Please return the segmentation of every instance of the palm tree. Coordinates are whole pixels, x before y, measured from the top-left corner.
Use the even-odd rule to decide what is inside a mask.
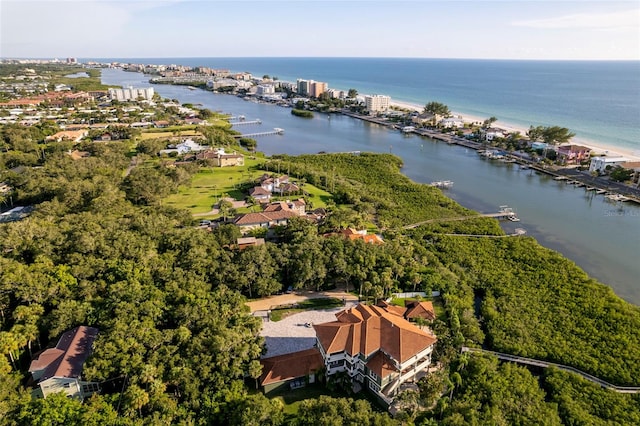
[[[11,332],[2,331],[0,334],[0,347],[4,355],[8,355],[15,370],[17,370],[14,353],[19,349],[19,342],[15,335]]]

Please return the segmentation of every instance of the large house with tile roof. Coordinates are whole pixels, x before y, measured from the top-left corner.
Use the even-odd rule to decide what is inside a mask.
[[[417,327],[395,312],[391,312],[382,307],[360,304],[336,314],[337,321],[313,325],[317,338],[317,346],[324,360],[327,378],[339,372],[345,372],[353,381],[355,386],[364,386],[386,404],[391,404],[401,384],[415,380],[417,376],[426,372],[431,363],[431,355],[437,339],[434,335]]]
[[[46,398],[48,394],[62,392],[68,397],[82,400],[92,394],[99,391],[99,384],[94,382],[87,382],[82,380],[81,375],[85,362],[92,352],[93,343],[98,333],[98,329],[85,326],[80,326],[63,333],[55,347],[47,349],[40,353],[38,357],[31,362],[29,370],[38,386],[32,394],[36,397]]]
[[[242,214],[235,218],[234,223],[241,228],[243,232],[258,228],[270,228],[282,225],[287,225],[289,219],[293,217],[302,217],[306,215],[305,209],[306,205],[303,199],[284,202],[276,202],[266,205],[262,212]]]

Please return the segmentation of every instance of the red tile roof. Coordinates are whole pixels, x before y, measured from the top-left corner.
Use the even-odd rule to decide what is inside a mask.
[[[52,377],[61,377],[76,378],[80,377],[84,363],[91,354],[93,343],[98,333],[98,329],[92,327],[80,326],[64,333],[60,338],[55,348],[45,350],[36,360],[32,361],[29,370],[31,372],[45,370],[40,380],[43,381]]]
[[[282,210],[284,211],[279,211],[259,213],[250,213],[242,215],[235,219],[234,223],[237,225],[252,225],[270,223],[270,222],[283,220],[298,216],[295,212]]]
[[[379,350],[383,351],[394,359],[401,363],[405,361],[435,343],[437,339],[432,335],[416,327],[403,318],[393,314],[380,307],[360,304],[354,307],[336,314],[337,321],[313,325],[319,340],[326,353],[335,353],[345,351],[351,355],[362,354],[367,357]]]
[[[418,302],[414,301],[407,304],[407,310],[405,314],[405,318],[410,319],[419,318],[423,318],[429,320],[433,320],[436,318],[434,309],[431,301],[426,301]]]
[[[260,378],[260,383],[264,386],[270,384],[305,376],[311,373],[318,371],[324,367],[324,361],[319,351],[315,347],[306,350],[263,359],[260,361],[263,367],[263,372]]]

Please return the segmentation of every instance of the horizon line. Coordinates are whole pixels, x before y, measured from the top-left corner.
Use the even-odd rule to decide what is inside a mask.
[[[484,58],[462,57],[431,57],[375,56],[121,56],[97,56],[93,57],[85,56],[78,56],[73,58],[88,59],[406,59],[435,60],[457,60],[480,61],[532,61],[549,62],[553,61],[570,62],[640,62],[640,58],[634,59],[596,59],[592,58],[572,59],[544,58]],[[44,56],[38,57],[10,57],[0,56],[0,60],[51,60],[55,59],[72,57],[74,56],[54,56],[48,57]]]

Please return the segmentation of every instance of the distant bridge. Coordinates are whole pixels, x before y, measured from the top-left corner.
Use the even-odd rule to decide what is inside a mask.
[[[564,371],[572,372],[579,375],[585,379],[602,387],[608,389],[621,393],[640,393],[640,387],[627,387],[614,385],[594,376],[572,367],[564,365],[528,358],[502,353],[476,348],[464,347],[460,348],[462,352],[489,354],[495,356],[499,359],[505,361],[514,362],[520,364],[545,368],[554,367]]]

